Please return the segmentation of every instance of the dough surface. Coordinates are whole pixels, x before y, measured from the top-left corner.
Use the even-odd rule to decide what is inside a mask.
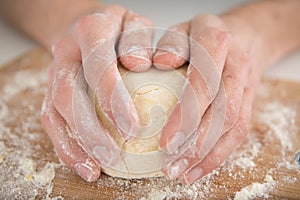
[[[167,119],[177,102],[185,82],[186,67],[182,67],[176,70],[168,71],[164,71],[158,70],[153,67],[147,71],[140,73],[130,72],[119,66],[119,70],[122,77],[123,81],[134,103],[139,115],[141,127],[136,130],[138,137],[126,140],[120,136],[110,122],[104,115],[97,103],[96,104],[96,110],[99,118],[104,125],[109,131],[121,149],[120,161],[114,166],[110,168],[103,167],[103,171],[110,176],[126,178],[141,178],[162,176],[160,169],[163,153],[159,148],[160,133]]]

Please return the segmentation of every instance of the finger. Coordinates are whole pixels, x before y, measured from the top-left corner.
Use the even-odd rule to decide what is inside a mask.
[[[53,76],[53,67],[50,66],[49,74],[48,87],[48,91],[44,100],[42,110],[41,116],[41,120],[43,127],[48,134],[54,146],[59,157],[67,166],[73,170],[88,182],[97,180],[100,175],[100,168],[87,154],[78,144],[75,139],[70,138],[68,134],[70,131],[65,121],[57,111],[52,103],[51,96]]]
[[[205,14],[203,15],[199,15],[193,18],[190,25],[191,26],[190,31],[190,62],[197,67],[202,70],[213,70],[213,73],[217,69],[217,72],[222,73],[224,67],[225,59],[228,53],[228,49],[229,45],[228,45],[231,41],[231,35],[221,20],[217,17],[213,15]],[[203,59],[204,58],[196,54],[198,52],[202,54],[207,53],[211,58],[214,63],[214,66],[216,69],[206,69],[207,66],[201,68],[201,65],[197,65],[196,61]],[[205,51],[201,50],[205,48]],[[203,64],[203,60],[201,63]]]
[[[185,87],[182,95],[180,98],[180,100],[172,112],[167,122],[163,128],[161,133],[160,140],[160,147],[168,153],[173,153],[177,151],[178,147],[182,145],[185,141],[197,128],[201,118],[201,114],[195,92],[191,86],[188,82]]]
[[[231,128],[237,121],[243,94],[243,91],[248,80],[249,71],[252,65],[250,59],[246,54],[242,54],[240,49],[233,45],[226,59],[226,63],[222,77],[222,83],[217,96],[209,108],[205,113],[198,129],[198,136],[197,141],[194,147],[190,147],[178,160],[165,170],[165,174],[168,176],[172,175],[172,179],[176,178],[186,171],[192,168],[197,164],[202,161],[205,156],[211,151],[221,136]],[[177,173],[173,174],[175,170]],[[185,165],[182,164],[184,161]]]
[[[74,28],[74,34],[80,48],[82,55],[82,62],[84,69],[85,77],[88,84],[94,92],[100,77],[102,76],[108,65],[116,61],[116,57],[115,46],[118,37],[121,31],[122,24],[122,20],[125,13],[125,9],[119,6],[110,6],[103,10],[103,11],[81,17],[77,22]]]
[[[154,33],[153,29],[153,25],[151,21],[145,17],[132,12],[127,12],[123,24],[123,32],[119,41],[118,48],[118,53],[120,60],[121,64],[126,68],[132,71],[138,71],[136,72],[144,71],[150,68],[152,64],[152,45]]]
[[[186,62],[187,62],[189,55],[189,41],[188,37],[189,33],[189,22],[186,22],[173,27],[172,27],[168,30],[166,32],[159,41],[153,57],[153,63],[157,69],[170,69],[177,68],[181,66]]]
[[[226,59],[226,64],[222,76],[222,80],[220,88],[217,96],[214,100],[209,109],[205,113],[199,127],[199,137],[197,140],[196,151],[198,155],[195,159],[189,160],[189,167],[193,166],[203,159],[212,149],[220,138],[220,136],[227,132],[237,122],[241,104],[243,96],[243,91],[245,87],[248,80],[249,72],[252,65],[248,55],[245,54],[237,47],[233,45]],[[189,152],[186,153],[190,155]]]
[[[167,152],[172,153],[198,128],[202,116],[216,96],[219,88],[221,77],[221,73],[223,69],[226,56],[228,52],[228,46],[230,39],[229,33],[212,26],[219,26],[219,19],[205,17],[203,18],[196,18],[191,21],[190,42],[190,64],[187,73],[187,77],[188,83],[184,90],[179,103],[171,114],[168,121],[162,131],[160,144],[162,148],[166,147]],[[214,41],[210,43],[206,41]]]
[[[188,184],[192,183],[205,175],[220,165],[230,154],[235,148],[237,144],[241,142],[245,137],[248,130],[247,131],[246,121],[244,120],[239,120],[235,125],[228,133],[221,137],[217,144],[211,152],[200,163],[190,170],[185,174],[180,179],[183,183]]]
[[[190,169],[196,164],[198,164],[204,157],[213,147],[217,141],[221,134],[224,122],[225,114],[225,103],[220,100],[221,99],[223,100],[225,95],[224,88],[220,88],[218,95],[213,103],[209,107],[205,113],[202,119],[198,129],[193,133],[197,136],[188,138],[182,146],[180,146],[179,151],[177,151],[173,154],[167,155],[165,161],[170,162],[165,169],[162,169],[167,178],[173,179],[178,178],[181,174]]]
[[[163,159],[162,160],[161,171],[164,173],[165,177],[172,180],[177,178],[188,169],[190,164],[189,161],[197,155],[195,151],[195,147],[198,136],[199,138],[199,134],[198,132],[194,132],[178,149],[174,154],[165,154]]]
[[[126,88],[123,83],[117,67],[117,61],[115,47],[122,25],[122,20],[126,10],[119,6],[106,9],[106,10],[101,13],[85,16],[79,21],[76,27],[76,37],[79,42],[79,45],[82,52],[82,60],[85,78],[89,86],[93,91],[102,110],[111,123],[115,125],[123,136],[134,134],[133,127],[137,126],[139,119],[135,108]]]
[[[222,136],[213,149],[203,160],[203,161],[198,164],[192,169],[183,175],[180,179],[183,183],[188,184],[193,182],[198,179],[202,177],[217,167],[229,156],[239,143],[243,141],[248,131],[247,127],[250,120],[251,114],[252,102],[254,94],[255,88],[252,81],[250,81],[247,87],[244,89],[244,93],[240,113],[239,111],[239,116],[238,120],[234,126],[226,133]]]
[[[212,138],[215,140],[216,139],[212,137],[217,137],[218,140],[221,131],[216,129],[219,125],[219,120],[213,120],[215,124],[213,125],[214,129],[209,129],[212,121],[212,105],[206,112],[200,124],[199,129],[195,133],[195,137],[187,139],[184,144],[179,147],[179,150],[172,154],[167,155],[164,161],[164,169],[162,170],[166,177],[173,180],[180,176],[186,171],[190,169],[201,161],[205,157],[202,157],[203,151],[210,147],[202,145],[210,132]],[[222,125],[221,128],[222,130]]]
[[[60,114],[66,121],[72,130],[73,136],[82,146],[87,153],[103,165],[108,166],[113,165],[119,158],[119,152],[115,143],[111,137],[99,122],[96,114],[95,109],[86,92],[87,88],[83,75],[80,58],[80,52],[78,47],[73,38],[69,37],[64,39],[55,45],[53,54],[55,60],[54,64],[56,65],[55,75],[53,83],[52,98],[54,105]]]
[[[247,83],[250,70],[252,66],[252,63],[248,55],[244,53],[234,44],[232,44],[227,57],[225,67],[223,71],[222,78],[221,86],[217,96],[211,106],[212,113],[205,112],[204,118],[209,118],[205,115],[210,114],[211,116],[211,120],[210,124],[200,124],[199,129],[203,129],[202,125],[203,127],[209,127],[206,132],[203,132],[198,139],[197,143],[197,147],[200,160],[199,161],[203,159],[212,149],[220,138],[220,136],[224,134],[233,127],[233,125],[237,122],[244,91]],[[191,162],[191,166],[195,164],[195,162]]]
[[[245,88],[249,78],[249,73],[253,65],[251,60],[248,54],[243,52],[240,48],[238,48],[236,44],[233,44],[226,59],[226,64],[222,76],[222,84],[224,85],[226,98],[219,100],[225,101],[226,107],[226,116],[223,131],[223,133],[227,132],[236,123],[239,113],[243,97],[243,92]]]

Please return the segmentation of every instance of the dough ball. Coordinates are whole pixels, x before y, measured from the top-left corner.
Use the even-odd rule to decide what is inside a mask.
[[[158,70],[153,67],[148,70],[148,71],[140,73],[130,72],[122,67],[119,67],[119,71],[122,76],[123,81],[136,107],[140,120],[140,126],[136,130],[137,137],[129,139],[122,138],[102,112],[100,106],[96,103],[96,109],[99,119],[109,131],[113,138],[115,139],[121,150],[121,158],[118,164],[112,168],[103,167],[103,171],[109,175],[124,178],[140,178],[158,176],[162,176],[160,169],[160,164],[163,156],[163,152],[159,148],[160,133],[169,116],[177,102],[185,82],[186,67],[182,67],[176,70],[168,71],[164,71]]]

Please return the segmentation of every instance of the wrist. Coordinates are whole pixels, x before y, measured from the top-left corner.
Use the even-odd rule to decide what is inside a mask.
[[[262,71],[291,51],[299,47],[300,45],[300,26],[299,22],[300,18],[300,14],[297,9],[300,5],[300,1],[296,0],[282,1],[284,0],[263,0],[243,5],[232,10],[220,16],[228,26],[234,37],[243,49],[244,50],[249,53],[254,60],[257,67],[261,68]]]
[[[99,2],[93,0],[83,1],[76,1],[70,2],[67,0],[65,0],[61,2],[63,2],[58,11],[54,12],[59,16],[55,17],[50,17],[49,20],[49,24],[47,32],[46,33],[41,35],[41,43],[45,45],[46,47],[50,49],[52,45],[58,41],[62,36],[68,32],[77,19],[84,15],[95,12],[103,8],[103,5]],[[66,9],[67,7],[67,11],[65,11]]]
[[[69,28],[72,24],[79,16],[93,12],[99,10],[103,5],[97,1],[93,0],[51,0],[51,2],[47,0],[31,1],[26,1],[10,0],[8,1],[0,1],[0,15],[5,21],[43,45],[50,49],[53,43],[59,39]]]
[[[248,55],[252,63],[252,70],[255,70],[257,74],[262,74],[267,65],[268,65],[269,61],[264,58],[271,58],[270,52],[267,50],[265,42],[262,37],[259,37],[253,26],[252,26],[245,20],[233,14],[225,15],[220,16],[221,20],[226,24],[228,30],[232,37],[232,41],[233,45],[238,47],[242,52]]]

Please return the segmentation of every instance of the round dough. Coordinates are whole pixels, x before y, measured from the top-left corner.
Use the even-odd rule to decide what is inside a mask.
[[[134,178],[157,177],[163,175],[160,169],[163,153],[159,148],[160,133],[169,115],[176,104],[185,82],[186,67],[182,67],[176,70],[168,71],[163,71],[151,68],[145,72],[140,73],[130,72],[119,66],[119,70],[125,85],[130,94],[139,115],[141,127],[137,130],[137,134],[139,137],[127,140],[126,140],[119,135],[110,122],[103,114],[100,107],[96,105],[96,110],[99,118],[104,125],[108,130],[122,150],[121,153],[119,162],[111,168],[103,167],[103,171],[110,176],[126,178]]]

